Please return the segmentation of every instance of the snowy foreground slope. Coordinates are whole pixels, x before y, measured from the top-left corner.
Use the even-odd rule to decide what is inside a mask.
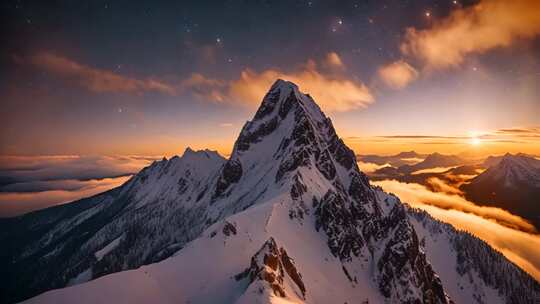
[[[54,220],[38,244],[40,252],[65,249],[64,241],[55,239],[59,235],[69,242],[75,236],[64,233],[121,201],[125,206],[110,217],[82,246],[80,255],[69,258],[85,267],[75,266],[68,282],[75,284],[95,277],[96,268],[103,274],[113,272],[103,266],[129,269],[171,256],[160,262],[104,276],[86,283],[50,291],[27,301],[33,303],[365,303],[535,303],[540,295],[540,286],[536,281],[480,240],[433,219],[428,214],[409,209],[395,197],[369,185],[368,179],[357,167],[354,154],[336,134],[331,122],[321,111],[309,95],[303,95],[293,83],[278,80],[265,97],[254,118],[244,126],[230,158],[226,161],[215,156],[197,154],[201,159],[185,161],[186,155],[178,160],[183,165],[168,165],[172,160],[157,163],[145,169],[125,185],[108,195],[113,198],[102,197],[83,211],[70,216],[70,223]],[[205,156],[215,162],[195,168]],[[127,233],[135,226],[138,233]],[[56,246],[46,245],[51,240]]]

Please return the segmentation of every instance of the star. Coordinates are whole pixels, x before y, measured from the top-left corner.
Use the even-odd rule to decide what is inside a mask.
[[[338,24],[341,25],[343,24],[343,22],[340,18],[340,20],[338,20]]]
[[[222,41],[222,40],[219,36],[217,39],[216,37],[216,42],[219,43],[223,42]]]
[[[425,14],[426,17],[431,17],[431,12],[430,11],[426,11]]]

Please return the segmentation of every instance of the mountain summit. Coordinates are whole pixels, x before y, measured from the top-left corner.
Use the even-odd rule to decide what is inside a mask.
[[[155,303],[446,303],[452,302],[505,303],[532,303],[540,294],[538,283],[483,242],[402,204],[398,198],[370,185],[367,177],[358,168],[354,154],[337,135],[330,119],[325,116],[312,98],[291,82],[277,80],[266,95],[252,120],[244,125],[229,160],[217,156],[189,158],[193,151],[187,151],[182,158],[175,157],[152,164],[119,188],[100,195],[64,206],[37,212],[11,220],[26,228],[18,234],[22,240],[38,230],[40,235],[32,243],[20,242],[10,252],[10,272],[22,274],[15,285],[8,286],[12,301],[28,297],[49,289],[72,284],[76,286],[47,292],[28,301],[32,303],[108,302]],[[43,276],[32,276],[44,265],[53,265],[46,272],[49,277],[60,278],[51,283]],[[161,262],[103,277],[84,284],[79,283],[117,271],[136,268],[157,261]]]
[[[540,194],[540,160],[531,156],[524,154],[507,154],[499,158],[501,159],[495,163],[493,157],[488,158],[488,162],[492,164],[489,168],[466,184],[462,186],[466,196],[470,199],[481,204],[503,208],[529,220],[540,230],[540,206],[539,202]]]

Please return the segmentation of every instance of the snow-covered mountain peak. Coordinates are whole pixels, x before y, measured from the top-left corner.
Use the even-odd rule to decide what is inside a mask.
[[[507,153],[502,158],[499,163],[489,168],[484,172],[471,181],[473,183],[491,180],[490,181],[494,182],[496,181],[501,183],[506,187],[514,187],[520,184],[528,184],[533,186],[540,187],[540,160],[537,159],[524,154],[520,154],[514,155]]]
[[[460,303],[474,298],[479,303],[498,303],[503,302],[491,287],[495,284],[479,278],[474,267],[458,269],[459,263],[471,262],[477,254],[472,251],[466,256],[455,257],[450,237],[437,223],[433,224],[442,236],[435,236],[422,227],[433,219],[418,221],[410,218],[410,210],[395,197],[370,186],[367,176],[359,171],[354,154],[337,135],[332,124],[309,95],[303,94],[295,84],[278,79],[267,93],[252,120],[243,127],[230,158],[226,160],[207,151],[186,150],[183,156],[157,162],[143,170],[120,188],[80,203],[90,207],[52,225],[30,248],[14,249],[13,260],[17,259],[17,267],[25,268],[24,278],[9,283],[12,290],[20,286],[33,286],[30,294],[65,285],[89,273],[91,278],[126,269],[138,269],[109,276],[72,288],[53,291],[34,299],[38,302],[71,303],[80,294],[89,295],[81,300],[85,303],[98,302],[103,299],[136,303],[362,303],[448,303],[454,299]],[[531,280],[508,262],[508,271],[516,276],[501,281],[500,296],[507,298],[524,295],[527,302],[537,292],[526,292]],[[54,283],[33,276],[36,270],[49,263],[60,266],[50,270],[50,277],[60,278]],[[432,252],[444,255],[433,263]],[[75,255],[68,248],[82,248]],[[130,282],[145,288],[133,289]],[[480,263],[479,274],[487,272]],[[137,268],[167,258],[163,262]],[[23,251],[24,257],[14,256]]]
[[[232,192],[236,184],[247,184],[255,186],[254,182],[258,182],[262,192],[276,190],[282,186],[289,187],[304,176],[312,174],[312,179],[322,176],[326,183],[340,184],[344,189],[348,188],[355,175],[355,183],[362,179],[363,189],[368,187],[367,178],[359,172],[353,151],[349,149],[337,135],[329,118],[325,116],[312,98],[308,94],[303,94],[295,84],[282,80],[277,80],[264,98],[253,119],[245,124],[235,144],[233,152],[230,158],[223,168],[221,177],[218,181],[214,198],[222,196],[228,192]],[[250,193],[254,192],[254,188],[249,188]],[[301,172],[307,170],[311,172]]]
[[[187,147],[184,152],[181,158],[186,162],[190,162],[207,159],[214,160],[224,160],[224,158],[216,151],[207,149],[201,150],[193,150],[189,147]]]

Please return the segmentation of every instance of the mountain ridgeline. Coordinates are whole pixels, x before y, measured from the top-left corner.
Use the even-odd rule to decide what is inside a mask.
[[[410,208],[396,197],[370,185],[368,178],[358,169],[354,154],[337,135],[330,119],[325,116],[311,97],[300,92],[297,85],[278,79],[266,95],[252,120],[243,127],[229,159],[224,159],[215,152],[186,150],[183,156],[153,163],[120,187],[90,198],[3,221],[1,241],[11,245],[1,258],[8,275],[2,283],[2,301],[9,302],[23,300],[52,289],[59,288],[29,299],[28,303],[92,303],[96,302],[169,303],[535,303],[540,295],[540,284],[481,240],[432,218],[427,214]]]

